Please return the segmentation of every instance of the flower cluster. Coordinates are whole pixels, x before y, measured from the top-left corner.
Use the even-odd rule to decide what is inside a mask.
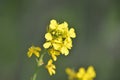
[[[56,73],[55,68],[56,70],[56,66],[53,64],[54,63],[52,62],[57,60],[57,56],[61,55],[59,54],[64,54],[66,57],[69,53],[69,51],[72,47],[72,38],[75,38],[76,36],[76,34],[74,28],[70,28],[69,30],[68,23],[66,22],[60,23],[62,24],[57,23],[57,21],[53,19],[54,20],[51,20],[47,30],[47,34],[46,32],[45,37],[46,40],[44,44],[43,45],[43,49],[44,47],[43,51],[40,47],[36,47],[34,46],[30,47],[28,53],[27,52],[28,57],[31,57],[33,53],[37,58],[37,61],[38,67],[44,64],[43,59],[44,56],[47,52],[51,57],[46,65],[47,66],[45,66],[48,71],[50,75],[52,75]]]
[[[76,36],[74,28],[70,28],[70,30],[69,30],[67,22],[62,23],[60,24],[56,22],[58,21],[54,20],[52,20],[51,19],[50,24],[48,27],[47,34],[46,32],[45,37],[46,41],[43,45],[44,48],[47,49],[48,53],[51,55],[52,59],[49,60],[49,61],[46,67],[47,68],[49,73],[51,74],[49,75],[55,74],[55,67],[52,63],[52,61],[53,63],[52,58],[55,62],[57,60],[57,56],[61,54],[59,53],[66,55],[70,54],[69,53],[69,49],[73,48],[72,47],[72,39],[70,38],[75,38]],[[52,66],[49,66],[50,65]]]
[[[52,63],[55,62],[57,60],[58,56],[62,54],[63,55],[67,56],[69,53],[69,49],[70,51],[73,45],[72,44],[72,39],[76,37],[76,34],[74,28],[70,28],[69,29],[68,24],[69,23],[65,22],[59,24],[56,20],[52,19],[54,20],[51,20],[49,25],[48,26],[47,31],[45,35],[45,37],[46,41],[43,44],[43,49],[41,49],[41,48],[37,46],[33,46],[33,45],[28,49],[27,56],[30,58],[33,54],[37,57],[36,59],[38,68],[43,65],[45,64],[45,67],[48,71],[50,75],[56,74],[56,66]],[[96,77],[96,73],[93,66],[89,66],[87,70],[84,69],[86,68],[81,67],[77,72],[69,68],[66,68],[66,72],[68,75],[69,80],[92,80]],[[46,53],[49,55],[50,55],[50,57],[47,62],[48,63],[44,63],[44,59],[43,58],[45,57]],[[33,76],[32,78],[31,76],[31,80],[36,80],[37,72],[35,72]]]
[[[93,80],[96,76],[95,70],[94,70],[93,66],[89,66],[87,70],[84,69],[86,68],[82,68],[84,67],[79,68],[78,72],[76,72],[73,70],[69,68],[66,69],[66,73],[67,73],[69,77],[68,76],[69,80]]]
[[[59,53],[66,55],[70,54],[69,53],[69,49],[71,49],[72,45],[72,39],[70,38],[75,38],[76,36],[74,28],[70,28],[69,30],[67,22],[62,23],[60,24],[56,22],[58,21],[54,20],[51,20],[50,23],[50,25],[49,25],[47,33],[45,35],[46,42],[44,43],[43,47],[47,49],[48,49],[49,54],[50,54],[55,62],[57,59],[56,55],[57,56],[61,54]]]

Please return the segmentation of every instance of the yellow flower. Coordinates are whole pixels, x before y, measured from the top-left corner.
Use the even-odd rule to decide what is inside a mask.
[[[66,38],[64,41],[64,45],[69,49],[73,48],[72,47],[72,39],[70,38]]]
[[[57,23],[57,21],[53,19],[54,20],[51,20],[46,34],[45,35],[46,42],[43,44],[43,47],[46,49],[48,49],[48,51],[51,55],[54,61],[56,61],[57,57],[56,58],[55,55],[57,56],[56,53],[57,50],[57,54],[59,52],[60,53],[65,55],[65,56],[69,54],[69,51],[72,47],[72,38],[75,38],[76,36],[76,34],[74,28],[70,28],[69,30],[68,25],[68,23],[66,22],[60,23],[62,24]],[[53,49],[52,52],[50,49]],[[55,50],[54,52],[53,50],[54,50]]]
[[[66,46],[63,45],[60,51],[62,51],[60,52],[66,56],[69,54],[69,51]]]
[[[68,33],[68,23],[66,22],[59,24],[57,28],[57,31],[61,32],[61,36],[65,38],[66,37],[66,33]]]
[[[67,55],[69,54],[69,50],[67,49],[71,49],[72,45],[72,41],[71,38],[66,38],[63,43],[60,50],[62,54]]]
[[[54,61],[58,60],[57,59],[57,56],[60,55],[60,52],[56,50],[54,50],[53,48],[49,50],[49,52],[51,55]]]
[[[78,69],[80,70],[77,72],[74,71],[68,68],[67,67],[66,72],[69,76],[69,80],[93,80],[96,76],[96,74],[93,66],[89,66],[87,70],[84,70],[86,69],[82,67]]]
[[[27,53],[28,57],[31,57],[32,55],[33,54],[38,57],[40,56],[40,53],[38,53],[42,50],[41,49],[40,47],[31,46],[29,49],[29,51]]]
[[[92,79],[96,77],[96,74],[94,70],[93,66],[89,66],[87,70],[86,69],[86,72],[84,68],[80,68],[78,74],[77,72],[77,76],[79,79],[86,80],[94,80]]]
[[[57,73],[55,71],[56,68],[54,64],[51,63],[53,63],[52,59],[50,59],[47,64],[46,67],[50,75]]]

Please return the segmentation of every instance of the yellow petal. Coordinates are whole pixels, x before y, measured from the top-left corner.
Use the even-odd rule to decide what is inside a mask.
[[[41,51],[41,48],[39,47],[35,47],[36,50]]]
[[[64,28],[68,28],[68,23],[66,22],[64,22]]]
[[[59,30],[60,29],[64,29],[62,30],[67,29],[68,29],[68,25],[67,22],[65,22],[58,25]]]
[[[51,46],[51,42],[47,42],[43,44],[43,47],[47,49],[48,48]]]
[[[81,74],[85,74],[85,69],[84,68],[80,68],[79,71]]]
[[[69,53],[69,50],[65,47],[63,46],[61,49],[61,53],[65,55],[66,57]]]
[[[49,74],[52,75],[52,74],[51,70],[48,69]]]
[[[60,55],[60,52],[55,50],[56,49],[49,49],[49,52],[55,62],[57,60],[57,56]]]
[[[46,40],[49,40],[47,41],[52,40],[52,35],[50,33],[46,33],[45,36]]]
[[[56,30],[57,25],[58,25],[56,20],[51,20],[50,23],[50,29],[54,30],[55,28]]]
[[[40,47],[31,46],[29,49],[29,51],[27,53],[28,57],[31,57],[32,55],[33,54],[38,57],[39,57],[40,53],[38,53],[42,50],[41,49]]]
[[[56,73],[54,69],[51,70],[52,74],[55,74]]]
[[[87,72],[92,78],[96,77],[96,74],[94,69],[93,66],[89,66],[87,70]]]
[[[79,78],[83,78],[85,74],[85,69],[84,68],[80,68],[77,74],[78,79]]]
[[[51,65],[53,61],[52,60],[51,58],[48,62],[48,65]]]
[[[34,53],[38,58],[39,56],[39,52],[35,51]]]
[[[71,28],[69,32],[70,36],[70,37],[75,38],[76,36],[74,28]]]
[[[27,53],[28,57],[31,57],[33,55],[31,54],[33,53],[29,52]]]
[[[59,50],[61,46],[60,44],[54,43],[53,46],[55,50]]]
[[[55,62],[57,59],[57,57],[53,54],[52,53],[52,57]]]
[[[64,41],[64,45],[69,49],[71,49],[72,45],[72,41],[71,38],[66,38]]]

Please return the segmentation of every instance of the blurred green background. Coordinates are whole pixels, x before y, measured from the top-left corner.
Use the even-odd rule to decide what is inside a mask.
[[[46,69],[42,68],[39,71],[39,75],[37,80],[68,80],[66,75],[65,72],[65,68],[68,67],[72,68],[76,70],[80,67],[86,67],[86,68],[90,65],[94,66],[97,73],[97,76],[95,80],[120,80],[120,25],[120,0],[0,0],[0,80],[30,80],[30,77],[33,73],[35,69],[36,64],[35,61],[35,56],[30,59],[27,57],[26,53],[31,45],[34,44],[42,47],[42,45],[45,39],[44,40],[44,35],[46,31],[46,26],[48,26],[51,19],[55,19],[60,22],[68,21],[69,27],[73,27],[76,29],[77,37],[73,42],[73,47],[70,53],[67,57],[61,55],[55,63],[57,67],[57,74],[53,76],[49,76],[49,75]]]

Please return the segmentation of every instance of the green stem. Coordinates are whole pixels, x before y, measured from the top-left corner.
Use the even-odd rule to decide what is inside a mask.
[[[37,67],[34,74],[33,73],[33,78],[32,76],[31,80],[36,80],[39,67],[43,65],[44,64],[43,59],[44,55],[46,54],[46,50],[44,50],[39,59],[39,61],[37,58]]]
[[[38,61],[38,67],[42,66],[44,63],[43,58],[46,53],[46,50],[44,50],[41,56]]]
[[[39,67],[37,65],[37,67],[34,74],[33,75],[32,79],[30,80],[36,80],[37,76],[38,70]]]
[[[33,76],[32,80],[36,80],[37,75],[36,72]]]

